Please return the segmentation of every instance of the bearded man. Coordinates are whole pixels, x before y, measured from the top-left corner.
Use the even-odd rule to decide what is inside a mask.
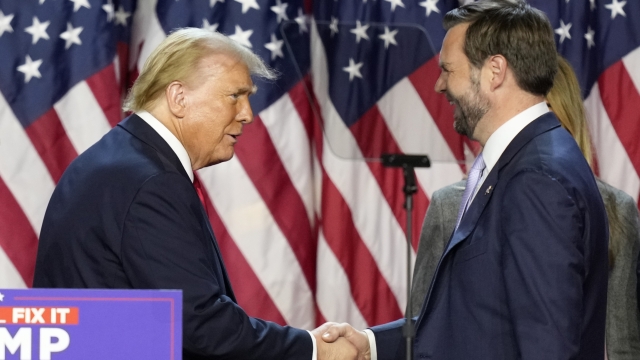
[[[470,170],[455,227],[437,268],[419,316],[413,319],[417,332],[412,349],[417,359],[451,360],[578,359],[600,360],[604,358],[605,315],[608,268],[608,234],[606,212],[592,172],[575,141],[546,106],[545,96],[552,86],[558,65],[552,27],[544,14],[519,0],[474,2],[447,13],[443,21],[447,31],[438,61],[442,71],[434,90],[445,95],[455,109],[454,127],[460,133],[480,143],[484,147]],[[322,336],[326,342],[342,336],[351,341],[366,359],[405,359],[406,351],[402,330],[405,319],[358,332],[347,324],[335,324]]]

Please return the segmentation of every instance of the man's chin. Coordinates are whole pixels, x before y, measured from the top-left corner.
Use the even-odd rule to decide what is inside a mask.
[[[215,157],[217,158],[211,160],[205,167],[207,167],[218,164],[228,161],[232,159],[234,155],[234,151],[233,150],[228,154],[227,154]]]
[[[471,137],[471,134],[469,134],[469,129],[463,125],[461,120],[455,119],[454,122],[454,130],[459,134],[464,136]]]

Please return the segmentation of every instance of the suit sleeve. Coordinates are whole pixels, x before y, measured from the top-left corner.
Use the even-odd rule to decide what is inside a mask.
[[[502,204],[502,228],[504,239],[502,260],[508,307],[522,359],[574,359],[580,349],[583,301],[583,283],[585,276],[584,244],[582,238],[584,220],[577,206],[562,185],[548,175],[532,171],[525,171],[516,175],[507,183]]]
[[[405,319],[404,318],[385,324],[371,327],[375,337],[377,352],[377,360],[384,360],[403,359],[406,357],[405,338],[404,340],[402,329],[405,323]],[[417,318],[413,318],[414,324]]]
[[[221,271],[223,264],[218,261],[212,247],[208,229],[204,228],[197,215],[201,210],[199,201],[191,184],[183,176],[172,173],[164,173],[151,178],[142,186],[132,203],[126,215],[122,237],[121,257],[125,271],[134,288],[167,289],[181,289],[183,293],[183,349],[190,358],[243,359],[312,359],[312,341],[307,331],[297,329],[249,317],[236,303],[225,294]]]
[[[607,352],[610,360],[625,360],[640,359],[640,341],[639,318],[636,288],[637,284],[637,277],[636,272],[640,242],[640,227],[637,208],[631,197],[623,197],[624,202],[618,202],[616,205],[618,221],[622,227],[621,231],[611,233],[619,238],[611,240],[615,254],[615,260],[610,273],[608,290],[607,313]]]

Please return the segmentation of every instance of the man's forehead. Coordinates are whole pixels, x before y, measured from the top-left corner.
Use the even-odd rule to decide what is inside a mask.
[[[237,68],[246,68],[244,62],[237,57],[231,54],[221,53],[212,53],[201,57],[198,61],[198,69],[202,74],[204,76],[216,75],[232,71]]]
[[[240,68],[235,68],[231,71],[224,72],[217,77],[217,80],[223,80],[222,86],[226,87],[228,91],[236,92],[247,93],[251,94],[255,92],[257,88],[252,79],[249,72],[245,67],[244,69]]]
[[[461,48],[464,42],[467,29],[468,29],[469,25],[468,23],[465,23],[456,25],[448,30],[445,36],[443,43],[443,49],[446,47],[453,47],[458,46]]]
[[[439,65],[445,65],[450,63],[455,60],[460,54],[460,53],[464,54],[463,50],[466,31],[469,25],[465,23],[457,25],[448,30],[445,36],[441,50],[439,60]]]

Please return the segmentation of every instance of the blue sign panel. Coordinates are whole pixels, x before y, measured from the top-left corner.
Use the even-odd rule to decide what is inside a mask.
[[[129,359],[180,360],[182,356],[182,292],[174,290],[106,290],[82,289],[0,289],[0,359],[39,359],[43,360],[82,359],[104,360]]]

